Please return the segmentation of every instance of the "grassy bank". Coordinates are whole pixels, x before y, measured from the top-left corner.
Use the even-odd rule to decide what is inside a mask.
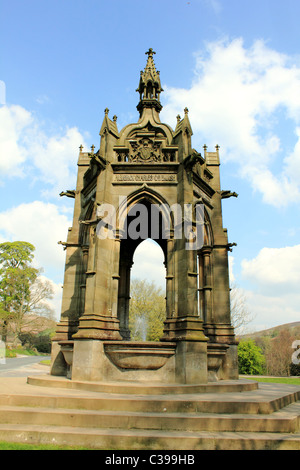
[[[57,450],[89,450],[89,449],[78,447],[62,447],[53,445],[49,445],[27,444],[9,442],[6,442],[0,441],[0,451],[3,450]]]
[[[242,377],[260,382],[275,383],[281,383],[285,384],[298,385],[300,386],[300,377],[274,377],[256,376],[240,376]]]

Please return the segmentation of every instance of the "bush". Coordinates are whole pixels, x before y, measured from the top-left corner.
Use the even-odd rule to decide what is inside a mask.
[[[39,353],[51,354],[51,344],[48,340],[47,342],[43,342],[39,344],[36,345],[36,348]]]
[[[45,330],[45,331],[38,333],[40,334],[24,333],[18,336],[21,341],[23,347],[26,347],[30,349],[36,349],[38,352],[43,353],[50,354],[51,352],[51,331],[49,330]]]
[[[300,364],[294,364],[292,363],[290,367],[290,375],[293,376],[300,376]]]
[[[252,339],[246,339],[248,340],[243,340],[239,343],[238,348],[238,357],[239,373],[241,374],[254,375],[258,375],[263,374],[264,371],[265,359],[260,349]]]

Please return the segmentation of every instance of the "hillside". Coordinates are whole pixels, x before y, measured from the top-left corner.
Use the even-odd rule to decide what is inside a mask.
[[[244,335],[240,335],[240,338],[242,339],[248,338],[257,339],[263,336],[265,336],[276,337],[280,331],[285,330],[290,330],[291,334],[295,335],[299,335],[299,340],[300,338],[300,321],[296,322],[288,323],[276,326],[268,329],[262,330],[256,332],[250,333]]]

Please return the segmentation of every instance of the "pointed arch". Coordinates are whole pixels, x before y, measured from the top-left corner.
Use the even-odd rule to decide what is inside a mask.
[[[174,214],[167,200],[153,189],[144,184],[142,187],[134,191],[126,197],[119,201],[119,205],[116,212],[117,229],[121,234],[125,232],[126,219],[130,212],[136,204],[145,204],[148,210],[151,209],[151,205],[154,205],[158,209],[162,216],[165,231],[174,231]],[[167,236],[167,233],[164,234]]]
[[[154,240],[150,239],[142,240],[133,253],[133,264],[131,273],[130,284],[129,321],[130,336],[131,340],[158,341],[163,335],[164,322],[166,319],[166,281],[165,283],[166,270],[163,251],[160,245]]]
[[[213,246],[214,243],[213,238],[213,234],[212,225],[211,221],[210,216],[206,208],[204,206],[204,232],[203,245],[206,246]]]

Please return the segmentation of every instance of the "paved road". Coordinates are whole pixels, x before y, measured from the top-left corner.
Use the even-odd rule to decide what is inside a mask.
[[[41,375],[45,366],[40,366],[39,363],[41,360],[45,360],[50,359],[50,356],[25,356],[27,357],[6,358],[5,364],[0,363],[0,377],[26,377],[29,375]]]

